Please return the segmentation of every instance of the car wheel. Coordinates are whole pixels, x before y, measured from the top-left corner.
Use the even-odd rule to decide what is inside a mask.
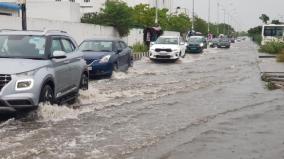
[[[47,104],[52,104],[50,105],[54,104],[54,92],[51,86],[49,85],[45,85],[41,91],[40,98],[40,103]]]
[[[89,83],[89,79],[87,75],[84,73],[83,73],[81,77],[80,84],[80,89],[84,90],[88,90]]]
[[[133,58],[129,58],[129,67],[133,67],[134,65],[134,63]]]

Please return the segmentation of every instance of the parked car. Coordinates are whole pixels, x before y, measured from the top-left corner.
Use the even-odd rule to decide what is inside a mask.
[[[230,39],[226,38],[219,38],[219,40],[217,46],[219,48],[230,48],[230,44],[231,45]]]
[[[203,50],[207,48],[207,42],[205,37],[201,36],[191,36],[188,40],[187,49],[186,47],[186,52],[193,53],[199,53],[203,52]]]
[[[125,42],[119,39],[111,38],[91,38],[93,39],[89,39],[85,40],[80,44],[79,49],[84,55],[84,59],[85,59],[88,65],[90,76],[100,76],[98,75],[112,76],[113,71],[125,71],[130,67],[133,65],[133,60],[132,51],[127,45]]]
[[[20,109],[36,107],[41,103],[59,104],[69,102],[77,97],[80,89],[88,89],[88,71],[86,63],[83,58],[83,55],[76,51],[77,45],[73,38],[63,31],[48,30],[46,31],[7,31],[2,30],[0,33],[0,111],[15,111]]]
[[[185,56],[186,45],[181,36],[160,36],[157,40],[156,42],[152,43],[151,47],[150,48],[150,59],[153,60],[171,60],[175,61],[182,57],[184,58]]]
[[[220,38],[213,38],[213,39],[209,41],[209,47],[213,48],[217,47],[219,39]]]

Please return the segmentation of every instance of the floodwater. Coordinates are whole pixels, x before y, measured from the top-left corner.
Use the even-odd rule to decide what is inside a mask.
[[[244,41],[232,45],[232,49],[208,49],[202,54],[190,55],[176,63],[154,63],[145,58],[135,63],[134,67],[129,69],[127,73],[115,73],[112,78],[92,81],[89,90],[80,92],[80,96],[77,102],[72,108],[65,106],[53,106],[45,105],[23,119],[9,119],[0,123],[0,159],[24,159],[28,158],[41,159],[112,159],[213,159],[228,158],[232,159],[273,158],[277,159],[284,158],[284,123],[283,90],[271,91],[267,90],[264,83],[260,82],[260,71],[258,65],[256,46],[251,41]]]

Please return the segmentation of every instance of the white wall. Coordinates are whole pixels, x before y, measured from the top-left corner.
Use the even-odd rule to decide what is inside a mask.
[[[58,2],[49,2],[31,1],[27,1],[27,17],[34,18],[39,18],[52,20],[56,20],[74,22],[80,22],[81,15],[80,12],[80,6],[78,3],[64,2],[56,3]]]
[[[66,31],[73,37],[74,37],[77,42],[80,43],[85,39],[87,38],[91,38],[95,36],[107,37],[119,37],[118,32],[112,27],[95,25],[79,23],[69,22],[59,21],[55,21],[40,19],[33,19],[29,18],[27,22],[28,31],[29,30],[36,30],[51,29],[62,30]],[[0,29],[21,29],[21,18],[17,17],[5,16],[1,16],[0,14]],[[129,44],[127,45],[132,45],[135,43],[139,42],[143,43],[143,30],[141,29],[132,29],[130,32],[129,36],[122,38]],[[166,31],[165,30],[164,35],[179,35],[179,33],[177,32],[172,32]]]

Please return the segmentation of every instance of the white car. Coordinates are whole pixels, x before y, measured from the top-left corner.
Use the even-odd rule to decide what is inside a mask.
[[[181,57],[185,57],[186,44],[185,43],[182,38],[183,37],[177,36],[162,36],[158,38],[156,42],[152,43],[151,47],[150,48],[150,59],[153,60],[160,59],[177,60]]]

